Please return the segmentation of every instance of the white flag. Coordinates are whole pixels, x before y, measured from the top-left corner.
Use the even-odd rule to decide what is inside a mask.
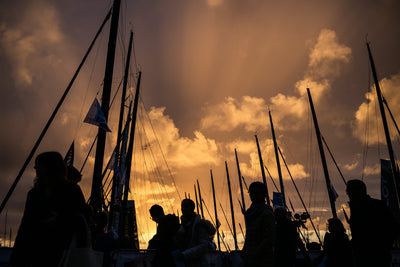
[[[104,114],[98,101],[97,98],[95,98],[84,120],[84,122],[95,125],[99,127],[108,132],[111,132],[107,124]]]

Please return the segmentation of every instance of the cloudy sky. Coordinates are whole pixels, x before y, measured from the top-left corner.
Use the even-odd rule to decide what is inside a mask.
[[[227,161],[231,179],[237,223],[244,225],[238,202],[240,197],[234,152],[237,148],[242,173],[248,184],[261,178],[254,134],[258,135],[265,164],[278,185],[278,177],[268,113],[272,114],[278,143],[307,205],[321,230],[325,230],[325,222],[331,215],[306,89],[310,87],[321,131],[346,179],[362,178],[366,182],[371,196],[380,198],[379,158],[388,158],[373,87],[365,41],[370,41],[383,93],[396,119],[400,113],[400,18],[400,4],[397,0],[368,1],[345,1],[193,0],[149,1],[122,1],[119,33],[112,94],[116,92],[122,76],[130,29],[134,32],[134,55],[130,77],[130,95],[131,99],[138,69],[142,71],[141,104],[137,136],[135,172],[131,193],[137,204],[141,239],[143,243],[154,233],[154,224],[148,221],[148,208],[155,203],[163,203],[168,212],[176,211],[186,192],[194,199],[193,187],[198,179],[209,211],[213,213],[210,180],[210,168],[213,172],[219,201],[230,220],[225,165]],[[2,83],[0,94],[2,120],[0,166],[2,170],[0,196],[4,197],[57,103],[111,5],[111,1],[36,1],[16,0],[0,2],[0,75]],[[74,139],[76,147],[75,166],[81,166],[97,131],[96,127],[81,123],[94,98],[100,99],[109,27],[108,23],[38,151],[56,150],[64,154]],[[0,225],[4,224],[4,212],[8,213],[8,226],[16,233],[27,192],[32,185],[34,174],[30,164],[0,218]],[[334,186],[339,195],[336,205],[339,217],[343,219],[342,205],[347,205],[344,184],[327,153],[329,172]],[[304,211],[283,164],[282,171],[287,195],[297,212]],[[90,194],[93,158],[93,152],[83,172],[84,176],[81,186],[87,198]],[[117,128],[120,96],[118,93],[110,113],[109,124],[114,133]],[[107,151],[111,153],[116,137],[111,134],[107,136]],[[395,153],[399,151],[399,139],[391,124]],[[220,208],[222,230],[229,231]],[[270,195],[276,190],[267,176]]]

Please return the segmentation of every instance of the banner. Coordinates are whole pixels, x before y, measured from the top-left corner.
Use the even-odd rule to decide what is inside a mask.
[[[387,206],[388,206],[395,216],[395,217],[399,219],[400,215],[399,213],[399,209],[396,195],[395,186],[393,179],[392,169],[391,166],[391,162],[388,160],[381,159],[381,200],[385,202]]]
[[[283,197],[282,193],[278,192],[273,192],[273,208],[280,207],[284,207],[283,202]]]

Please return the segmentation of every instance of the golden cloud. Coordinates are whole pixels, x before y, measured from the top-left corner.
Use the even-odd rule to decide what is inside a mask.
[[[322,29],[316,43],[310,53],[308,68],[303,79],[296,82],[295,86],[297,93],[301,96],[288,96],[281,94],[276,95],[270,99],[272,104],[271,108],[274,112],[274,119],[281,128],[290,129],[297,129],[302,123],[297,119],[304,116],[308,108],[308,100],[306,97],[306,88],[310,88],[314,102],[318,102],[320,98],[326,91],[330,90],[330,84],[332,79],[339,75],[342,64],[349,62],[351,54],[351,49],[344,45],[338,43],[337,37],[334,31],[327,29]]]
[[[323,77],[334,77],[340,74],[340,67],[339,63],[343,62],[345,63],[349,62],[352,50],[350,48],[344,45],[338,44],[338,39],[336,34],[333,30],[327,29],[322,29],[320,33],[316,44],[313,48],[310,54],[309,66],[309,70],[310,74],[316,78]]]
[[[267,119],[267,112],[265,100],[260,98],[247,96],[243,96],[243,98],[239,101],[231,97],[227,97],[224,102],[207,108],[205,117],[201,121],[201,127],[204,129],[211,128],[223,131],[230,131],[238,127],[244,127],[248,131],[255,131],[259,126],[264,126]]]
[[[142,142],[147,148],[151,147],[155,147],[156,141],[156,137],[160,144],[167,158],[169,164],[176,168],[184,166],[189,167],[198,166],[206,164],[214,164],[220,161],[218,154],[218,148],[215,140],[206,138],[200,131],[194,131],[194,138],[189,138],[180,136],[178,128],[175,125],[173,121],[168,115],[164,114],[165,107],[159,108],[152,107],[149,113],[149,117],[153,126],[145,125],[142,128],[146,128],[147,139]],[[151,134],[153,128],[155,133],[157,131],[157,136]],[[152,151],[152,153],[161,153],[161,151],[157,152]]]
[[[378,144],[378,142],[384,143],[385,141],[383,127],[377,101],[375,86],[371,86],[371,91],[365,94],[366,101],[361,104],[355,114],[355,120],[353,126],[353,135],[361,141],[363,142],[368,141],[369,144]],[[400,72],[388,78],[383,78],[380,82],[380,86],[383,94],[393,114],[400,114],[400,106],[397,104],[400,103]],[[392,125],[390,117],[388,115],[387,118],[388,122]],[[367,136],[364,134],[367,130]]]
[[[377,165],[370,166],[366,166],[363,171],[364,174],[367,175],[371,175],[380,174],[381,169],[381,165],[379,164],[375,164]]]

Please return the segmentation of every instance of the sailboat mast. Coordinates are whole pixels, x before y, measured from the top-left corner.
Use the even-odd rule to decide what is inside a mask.
[[[196,204],[197,214],[200,214],[199,205],[197,193],[197,189],[195,184],[193,185],[194,187],[195,196]]]
[[[122,126],[124,117],[125,103],[127,85],[129,73],[129,69],[133,39],[133,33],[131,30],[130,36],[129,47],[125,67],[124,78],[122,92],[121,97],[120,114],[117,135],[117,142],[115,150],[116,162],[118,166],[120,165],[121,157],[120,149],[121,145],[120,146],[122,135]],[[123,178],[119,177],[117,173],[114,172],[113,176],[112,189],[111,197],[110,214],[114,215],[115,207],[115,203],[118,185],[121,182],[118,180]],[[110,215],[110,226],[113,218]],[[130,115],[128,113],[128,118]]]
[[[106,65],[103,89],[101,107],[104,114],[106,121],[108,118],[109,108],[113,73],[115,53],[117,37],[119,17],[120,7],[120,0],[114,0],[112,14],[108,46],[107,58]],[[98,137],[97,141],[95,162],[94,167],[92,187],[91,194],[91,205],[95,211],[100,211],[102,208],[102,173],[104,156],[106,137],[106,131],[100,127],[98,129]]]
[[[287,208],[285,194],[284,187],[281,170],[280,162],[279,158],[278,149],[273,123],[271,113],[269,110],[269,114],[271,129],[273,139],[275,155],[276,159],[277,167],[279,178],[280,186],[282,197],[282,203],[285,208]]]
[[[136,121],[138,106],[140,87],[141,80],[141,76],[142,72],[139,72],[139,73],[135,95],[134,105],[132,113],[131,129],[130,132],[129,143],[127,155],[126,170],[126,176],[124,194],[123,198],[123,202],[125,205],[128,199],[130,177],[132,161],[133,154],[133,150],[135,131]]]
[[[5,217],[5,221],[4,236],[4,246],[6,246],[7,231],[7,217],[8,211],[6,211]]]
[[[131,240],[131,244],[134,248],[139,249],[139,244],[137,228],[136,216],[135,209],[135,205],[134,201],[130,202],[128,208],[128,195],[130,191],[130,181],[133,152],[134,140],[137,114],[139,97],[141,77],[142,72],[139,72],[136,89],[133,109],[132,114],[131,128],[130,131],[129,142],[126,159],[126,168],[121,172],[125,172],[125,179],[121,210],[122,210],[122,218],[121,222],[119,226],[119,230],[120,236],[128,231],[128,235],[130,236]]]
[[[219,227],[219,222],[218,218],[216,202],[215,191],[213,175],[212,170],[210,170],[211,179],[212,189],[213,196],[213,200],[215,215],[215,221],[216,227],[215,227],[217,231],[217,242],[219,252],[221,250],[220,245]]]
[[[266,197],[267,201],[267,205],[271,206],[270,205],[270,200],[269,196],[267,183],[266,178],[266,177],[264,169],[264,165],[262,157],[261,152],[257,135],[255,135],[256,142],[257,146],[259,159],[261,170],[263,181],[267,189]]]
[[[198,179],[197,180],[197,184],[199,199],[200,205],[200,209],[202,218],[204,218],[204,214],[203,209],[202,200],[200,187]]]
[[[227,167],[227,163],[225,160],[226,172],[227,176],[227,180],[229,192],[230,205],[231,209],[232,221],[233,239],[234,237],[235,250],[238,250],[237,237],[236,232],[235,221],[233,205],[232,197],[231,186],[229,175],[228,166]]]
[[[238,173],[239,182],[241,194],[242,204],[242,213],[244,213],[246,209],[245,204],[244,194],[243,189],[241,172],[236,148],[235,149],[235,155],[237,167]]]
[[[333,199],[333,195],[331,182],[330,180],[325,156],[320,132],[317,119],[310,92],[309,88],[307,88],[307,91],[311,109],[315,128],[321,159],[324,171],[325,179],[327,187],[330,203],[332,214],[334,218],[337,218],[337,215],[335,205],[335,200]]]
[[[118,163],[120,162],[120,143],[122,132],[122,127],[123,123],[125,106],[126,92],[129,73],[130,63],[133,39],[133,33],[131,30],[130,35],[130,37],[128,53],[127,55],[125,67],[124,78],[123,85],[121,97],[120,114],[119,119],[118,130],[117,141],[116,152]]]
[[[399,207],[400,205],[399,194],[398,182],[399,176],[397,166],[395,161],[394,156],[391,140],[386,117],[384,109],[381,91],[378,80],[374,62],[370,48],[369,43],[366,43],[368,51],[372,71],[376,89],[379,106],[386,138],[387,146],[391,164],[392,169],[392,173],[395,191],[396,193],[397,203]]]

